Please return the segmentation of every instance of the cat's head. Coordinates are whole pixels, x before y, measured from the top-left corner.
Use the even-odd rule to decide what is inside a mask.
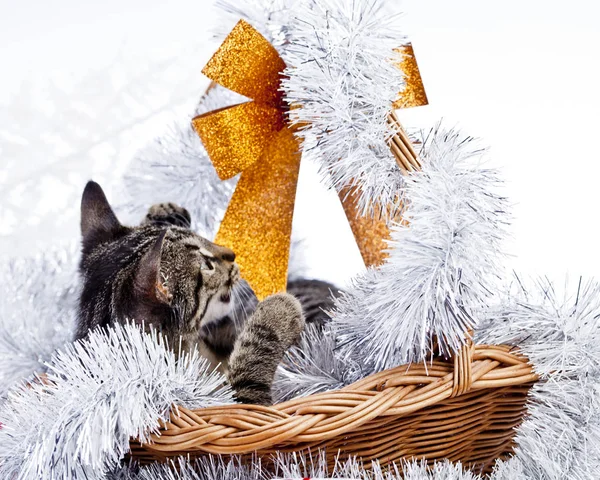
[[[235,261],[235,253],[228,248],[217,245],[189,230],[190,215],[186,210],[171,204],[164,205],[164,211],[151,209],[145,223],[136,227],[124,227],[118,220],[99,185],[90,181],[83,192],[81,210],[82,253],[81,270],[84,285],[80,303],[80,318],[89,328],[128,318],[174,332],[192,332],[201,326],[227,315],[231,309],[231,290],[239,278],[239,269]]]

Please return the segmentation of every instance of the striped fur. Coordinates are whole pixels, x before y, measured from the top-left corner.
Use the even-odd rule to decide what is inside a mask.
[[[329,313],[333,310],[335,298],[339,295],[339,290],[332,284],[321,280],[300,278],[298,279],[289,279],[287,287],[287,292],[293,295],[300,301],[307,324],[313,324],[321,326],[331,319]]]
[[[276,369],[281,361],[286,350],[298,340],[304,328],[305,323],[300,303],[296,298],[286,293],[269,296],[257,306],[256,310],[239,336],[236,341],[229,362],[229,380],[235,392],[238,402],[267,405],[272,404],[271,388]]]

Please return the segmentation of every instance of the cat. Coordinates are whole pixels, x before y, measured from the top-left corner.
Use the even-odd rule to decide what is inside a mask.
[[[153,328],[164,334],[178,356],[195,348],[227,377],[238,402],[268,405],[272,403],[271,388],[276,369],[288,348],[298,340],[305,324],[301,305],[295,297],[286,293],[275,294],[256,304],[253,312],[240,328],[233,320],[232,291],[243,284],[233,251],[209,241],[190,230],[191,219],[188,211],[171,203],[152,206],[142,224],[136,227],[128,227],[120,224],[99,184],[89,181],[84,190],[81,205],[82,254],[80,264],[82,287],[79,303],[76,339],[84,339],[90,330],[129,320],[143,323],[146,329]]]

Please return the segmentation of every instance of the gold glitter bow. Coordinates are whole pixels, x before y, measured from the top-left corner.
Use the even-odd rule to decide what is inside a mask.
[[[252,287],[259,299],[286,289],[292,220],[300,161],[300,150],[298,142],[287,124],[286,107],[279,90],[281,75],[286,66],[273,46],[246,21],[240,20],[204,68],[203,73],[212,80],[227,88],[252,99],[253,101],[214,111],[195,117],[192,121],[221,179],[230,178],[242,172],[215,241],[234,250],[242,275]]]
[[[195,117],[192,121],[221,179],[228,179],[242,172],[215,241],[235,250],[242,275],[251,285],[259,299],[286,289],[292,220],[300,161],[300,146],[288,124],[286,113],[287,107],[279,90],[281,75],[286,66],[274,47],[246,21],[240,20],[204,68],[203,73],[216,83],[252,99],[252,101],[217,110]],[[381,263],[385,257],[385,239],[390,234],[387,225],[380,219],[361,216],[356,205],[355,191],[340,191],[340,197],[365,263],[370,266]],[[424,105],[427,100],[412,49],[404,46],[405,59],[399,66],[406,74],[406,86],[394,108]],[[404,135],[404,144],[410,143]],[[403,148],[402,142],[398,142],[399,148]]]

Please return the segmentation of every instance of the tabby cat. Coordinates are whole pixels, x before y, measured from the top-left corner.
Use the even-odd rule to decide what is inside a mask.
[[[190,230],[190,216],[187,210],[172,204],[153,205],[142,225],[135,227],[123,226],[116,217],[100,186],[90,181],[83,192],[81,210],[82,254],[80,268],[83,286],[80,298],[76,338],[84,338],[91,329],[129,320],[143,321],[146,328],[152,327],[163,333],[178,354],[198,347],[200,353],[227,375],[238,402],[268,405],[272,403],[271,388],[276,369],[288,347],[297,341],[304,327],[305,322],[300,303],[294,296],[284,293],[271,296],[257,304],[246,297],[238,308],[233,307],[232,292],[248,290],[241,279],[233,251],[204,239]],[[235,310],[247,308],[254,310],[247,320]]]

